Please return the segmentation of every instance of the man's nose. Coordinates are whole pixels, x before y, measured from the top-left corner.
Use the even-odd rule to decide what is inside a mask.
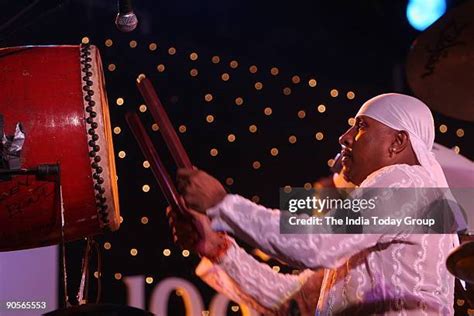
[[[351,147],[354,137],[353,132],[354,128],[352,127],[345,132],[345,133],[339,137],[339,142],[341,146],[350,147]]]

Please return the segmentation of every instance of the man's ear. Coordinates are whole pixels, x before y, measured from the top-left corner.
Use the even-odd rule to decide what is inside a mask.
[[[409,134],[405,131],[397,131],[395,135],[394,139],[391,145],[390,150],[392,153],[397,154],[403,152],[408,146],[410,142],[409,139]]]

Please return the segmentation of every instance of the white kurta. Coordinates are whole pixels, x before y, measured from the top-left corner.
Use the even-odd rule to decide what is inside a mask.
[[[313,269],[322,267],[326,268],[325,275],[318,304],[317,315],[360,314],[443,315],[453,314],[454,286],[454,278],[448,272],[445,265],[448,254],[458,243],[456,235],[452,234],[315,234],[279,234],[280,211],[265,208],[237,195],[228,195],[221,203],[207,211],[212,221],[212,229],[228,232],[235,235],[267,253],[295,266]],[[239,289],[264,306],[274,308],[280,300],[285,300],[300,287],[307,275],[275,277],[275,273],[268,272],[257,262],[233,245],[223,261],[219,266],[221,273],[225,272]],[[360,188],[428,188],[437,186],[422,166],[395,165],[380,169],[372,174],[361,184]],[[400,201],[401,208],[405,201]]]

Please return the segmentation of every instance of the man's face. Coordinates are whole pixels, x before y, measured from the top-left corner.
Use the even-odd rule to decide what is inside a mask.
[[[339,138],[339,142],[342,147],[341,153],[342,155],[342,163],[343,167],[342,172],[345,180],[358,185],[370,174],[375,171],[390,164],[389,148],[394,139],[395,130],[371,118],[364,116],[360,116],[356,119],[356,123]]]

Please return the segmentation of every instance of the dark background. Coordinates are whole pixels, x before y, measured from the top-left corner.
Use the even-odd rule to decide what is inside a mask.
[[[146,284],[147,304],[152,289],[165,277],[176,276],[190,280],[198,287],[207,304],[214,292],[193,275],[193,268],[199,260],[196,256],[183,257],[180,250],[173,245],[164,213],[166,203],[149,170],[143,167],[143,158],[125,123],[124,114],[130,110],[138,112],[168,164],[174,170],[159,134],[151,129],[153,122],[148,111],[139,112],[139,106],[144,103],[135,86],[135,77],[144,72],[153,82],[175,126],[186,125],[186,132],[178,133],[194,164],[214,175],[223,182],[232,177],[233,182],[228,189],[270,207],[278,207],[278,189],[285,185],[302,186],[329,174],[328,161],[339,151],[338,136],[349,127],[348,120],[368,98],[384,92],[410,92],[404,78],[404,64],[410,45],[419,33],[409,25],[405,14],[407,1],[377,0],[343,1],[220,1],[214,0],[192,1],[134,1],[134,9],[139,19],[139,26],[134,32],[126,34],[116,30],[114,20],[117,10],[115,1],[51,1],[13,0],[1,0],[0,46],[80,44],[84,36],[101,50],[113,127],[121,127],[121,132],[114,135],[115,152],[125,151],[125,158],[117,158],[121,211],[124,220],[118,232],[97,237],[103,251],[102,302],[126,303],[125,286],[113,275],[154,277],[152,284]],[[468,144],[474,131],[472,123],[455,120],[435,113],[436,141],[448,147],[458,146],[462,154],[473,160],[474,150]],[[76,292],[83,241],[68,245],[70,291]],[[170,309],[176,315],[184,314],[178,296],[171,296]],[[10,20],[29,4],[33,7],[15,21]],[[440,133],[438,127],[444,123],[448,128],[447,133]],[[319,104],[327,106],[324,114],[316,111]],[[251,124],[257,125],[258,131],[251,134],[248,129]],[[244,99],[243,105],[237,106],[234,101],[238,96]],[[234,134],[237,139],[232,143],[227,140],[227,134]],[[221,73],[229,73],[230,81],[223,82]],[[448,1],[449,9],[464,1]],[[317,87],[308,86],[309,79],[317,79]],[[324,138],[320,141],[315,139],[316,132],[323,132]],[[268,116],[262,111],[267,107],[272,107],[272,115]],[[216,65],[210,61],[215,54],[221,58]],[[290,144],[288,139],[291,134],[297,137],[296,143]],[[146,183],[152,188],[147,194],[141,190]],[[263,90],[255,90],[255,82],[263,83]],[[206,122],[206,116],[212,114],[215,119],[213,123]],[[270,155],[270,148],[278,148],[278,156]],[[271,67],[279,68],[278,76],[270,73]],[[353,100],[345,96],[350,90],[356,94]],[[213,101],[205,102],[204,96],[212,93]],[[191,68],[199,70],[196,78],[190,75]],[[129,255],[131,247],[139,250],[136,256]],[[172,250],[169,258],[163,255],[164,248]],[[248,72],[251,65],[258,66],[255,74]],[[194,51],[199,58],[193,62],[189,57]],[[116,103],[117,98],[123,98],[125,103],[119,107]],[[459,128],[464,130],[464,137],[455,136]],[[229,67],[232,60],[239,62],[236,69]],[[212,148],[219,150],[216,157],[209,155]],[[252,166],[255,160],[262,166],[256,171]],[[300,76],[300,83],[291,82],[294,75]],[[149,50],[149,43],[156,43],[157,50]],[[284,95],[283,88],[291,88],[291,95]],[[338,97],[330,96],[331,89],[337,89]],[[112,244],[110,251],[103,248],[104,242]],[[163,72],[156,71],[159,64],[166,66]],[[305,110],[305,118],[299,118],[297,113]],[[170,47],[177,49],[173,56],[168,53]],[[113,43],[109,48],[104,44],[110,38]],[[148,224],[140,223],[143,216],[148,218]],[[109,64],[115,64],[115,70],[109,71]],[[131,48],[130,41],[136,41],[136,47]],[[95,283],[90,292],[95,294]]]

